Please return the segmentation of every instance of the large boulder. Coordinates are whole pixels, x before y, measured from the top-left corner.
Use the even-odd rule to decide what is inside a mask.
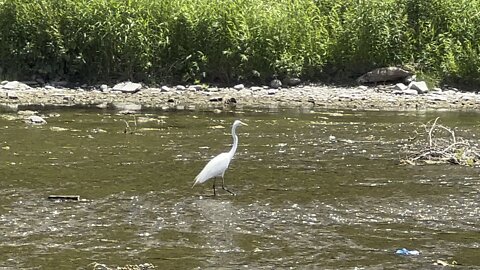
[[[8,90],[26,90],[31,89],[31,87],[24,83],[17,81],[2,81],[0,84],[1,88]]]
[[[124,93],[134,93],[138,91],[142,88],[142,85],[139,83],[126,82],[122,82],[115,85],[112,90],[115,91],[120,91]]]
[[[357,81],[359,84],[374,83],[381,82],[398,81],[402,81],[414,75],[410,72],[401,68],[395,67],[385,67],[383,68],[378,68],[366,73],[358,78]]]

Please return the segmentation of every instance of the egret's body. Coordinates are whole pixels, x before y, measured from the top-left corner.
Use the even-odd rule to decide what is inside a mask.
[[[234,195],[236,195],[226,188],[224,182],[224,174],[228,167],[236,151],[238,144],[238,138],[236,134],[236,128],[241,125],[247,125],[237,119],[232,126],[232,130],[233,144],[231,150],[228,152],[222,153],[218,155],[208,162],[201,172],[195,178],[193,186],[203,183],[210,179],[214,178],[213,187],[214,195],[216,195],[215,184],[215,177],[222,177],[222,189]]]

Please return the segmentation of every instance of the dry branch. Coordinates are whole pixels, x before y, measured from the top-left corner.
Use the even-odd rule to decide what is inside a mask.
[[[438,123],[439,117],[432,121],[427,122],[424,127],[425,133],[416,135],[415,138],[417,138],[414,143],[406,146],[407,150],[406,158],[401,161],[404,163],[414,165],[428,164],[449,163],[467,166],[475,166],[480,157],[479,149],[468,141],[462,138],[457,138],[454,130]]]

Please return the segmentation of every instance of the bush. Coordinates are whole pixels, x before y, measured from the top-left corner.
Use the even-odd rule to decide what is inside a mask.
[[[264,82],[273,77],[300,76],[307,80],[352,79],[372,68],[391,65],[413,67],[417,71],[448,82],[480,83],[480,0],[244,0],[127,0],[0,0],[0,77],[11,79],[30,79],[83,81],[87,82],[137,80],[149,83],[182,82]]]

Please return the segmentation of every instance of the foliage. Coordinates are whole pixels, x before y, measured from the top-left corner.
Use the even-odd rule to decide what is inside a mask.
[[[2,0],[0,4],[0,77],[10,79],[30,79],[83,81],[92,82],[126,80],[140,80],[148,83],[173,82],[263,82],[273,77],[299,76],[311,80],[330,78],[349,79],[375,67],[396,65],[413,67],[417,71],[449,82],[480,83],[480,0],[237,0],[35,0]]]

